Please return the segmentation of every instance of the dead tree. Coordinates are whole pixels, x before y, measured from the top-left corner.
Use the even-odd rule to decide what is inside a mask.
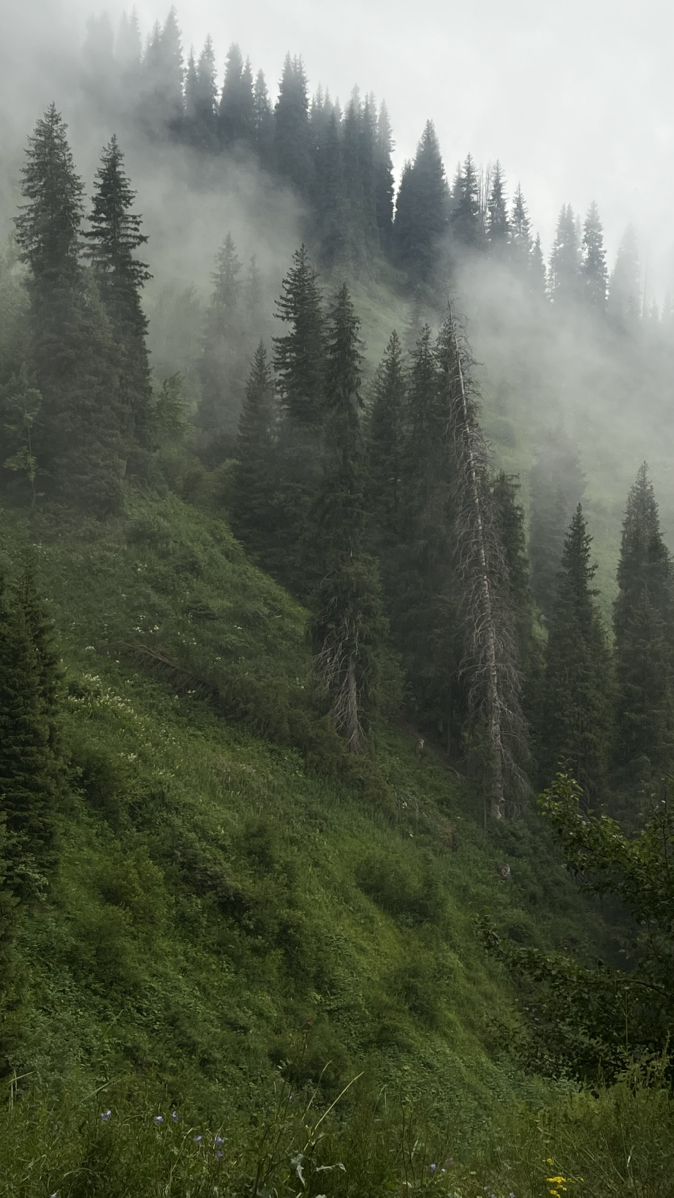
[[[468,678],[469,704],[475,734],[484,744],[484,761],[489,809],[492,818],[500,820],[528,788],[522,764],[526,760],[527,728],[521,705],[521,683],[514,631],[513,613],[508,609],[507,569],[495,527],[489,481],[489,450],[479,423],[478,401],[471,373],[472,361],[451,309],[437,343],[441,385],[447,387],[448,415],[448,449],[452,456],[454,541],[464,635],[465,652],[462,668]]]

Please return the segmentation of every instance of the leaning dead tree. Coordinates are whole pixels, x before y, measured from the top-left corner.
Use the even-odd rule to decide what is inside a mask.
[[[526,792],[527,727],[521,704],[521,680],[514,631],[513,613],[509,607],[507,566],[496,529],[490,485],[490,454],[480,424],[478,399],[471,372],[473,364],[463,335],[450,308],[438,341],[438,362],[441,386],[446,388],[448,415],[448,448],[452,456],[452,501],[455,562],[465,649],[462,671],[467,679],[473,738],[481,755],[490,815],[500,821]]]

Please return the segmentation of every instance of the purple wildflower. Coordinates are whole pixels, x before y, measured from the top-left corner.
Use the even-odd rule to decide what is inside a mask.
[[[112,1110],[108,1109],[100,1114],[100,1120],[103,1122],[107,1122],[111,1119],[112,1115]]]
[[[156,1126],[160,1126],[164,1124],[165,1120],[164,1115],[158,1114],[153,1117],[153,1121]]]
[[[221,1150],[217,1150],[215,1154],[215,1159],[221,1162],[224,1158],[224,1154]]]
[[[202,1145],[203,1141],[204,1138],[202,1134],[198,1134],[193,1137],[193,1139],[195,1144]]]
[[[180,1117],[179,1113],[175,1110],[173,1110],[171,1114],[171,1119],[174,1124],[178,1123],[180,1121]]]
[[[216,1147],[220,1147],[225,1144],[224,1138],[220,1135],[216,1135],[214,1138],[214,1143]]]

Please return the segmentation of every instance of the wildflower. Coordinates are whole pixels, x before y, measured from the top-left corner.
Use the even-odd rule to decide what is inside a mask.
[[[219,1150],[215,1152],[215,1159],[221,1162],[224,1158],[224,1153],[220,1150]]]
[[[160,1126],[164,1124],[165,1120],[164,1115],[158,1114],[153,1117],[153,1121],[156,1126]]]
[[[221,1147],[224,1143],[224,1139],[221,1135],[216,1135],[214,1139],[214,1143],[216,1147]]]
[[[202,1134],[198,1134],[193,1137],[193,1139],[195,1144],[202,1145],[203,1141],[204,1138]]]
[[[175,1110],[173,1110],[171,1114],[171,1119],[174,1124],[178,1123],[180,1121],[180,1117],[179,1113]]]
[[[438,1166],[434,1163],[433,1163],[429,1165],[430,1169],[430,1172],[434,1175],[437,1171]]]
[[[111,1118],[112,1114],[112,1110],[108,1109],[100,1114],[100,1120],[103,1122],[108,1122]]]

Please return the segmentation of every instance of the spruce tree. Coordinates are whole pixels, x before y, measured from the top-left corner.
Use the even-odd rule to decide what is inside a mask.
[[[626,231],[621,241],[609,284],[607,310],[613,326],[620,332],[634,332],[638,325],[641,313],[641,288],[638,246],[634,229],[630,226]]]
[[[95,282],[86,278],[79,261],[82,185],[76,173],[62,118],[53,105],[38,122],[28,144],[22,186],[25,201],[16,220],[17,238],[22,258],[29,268],[28,286],[30,301],[31,357],[42,402],[34,428],[34,452],[43,481],[63,496],[102,514],[120,508],[124,450],[120,442],[117,370],[109,319],[99,299]]]
[[[487,203],[487,227],[486,231],[488,244],[491,252],[502,259],[509,243],[510,235],[510,225],[505,194],[505,183],[500,164],[497,160],[492,177]]]
[[[532,470],[530,482],[531,506],[530,542],[529,546],[532,592],[546,620],[551,619],[554,603],[558,571],[565,536],[571,517],[585,490],[585,479],[581,469],[576,448],[561,430],[556,430],[540,448]]]
[[[197,415],[198,424],[213,441],[213,450],[219,453],[224,442],[235,437],[245,385],[246,362],[249,349],[247,322],[244,306],[244,283],[241,277],[242,267],[232,236],[228,233],[218,253],[212,279],[213,289],[205,320],[202,354],[199,366],[201,389],[201,400]]]
[[[185,81],[185,134],[190,143],[198,149],[213,150],[217,143],[217,116],[218,104],[217,99],[215,57],[212,40],[208,35],[197,63],[191,53]]]
[[[226,148],[246,146],[253,147],[255,140],[255,110],[252,74],[249,61],[244,62],[238,45],[233,44],[228,51],[218,115],[219,134],[221,145]]]
[[[123,154],[114,135],[103,151],[97,176],[89,227],[83,234],[87,241],[86,252],[91,261],[101,297],[109,319],[117,350],[119,428],[120,440],[131,452],[135,443],[147,450],[151,442],[151,412],[152,392],[146,338],[148,323],[141,304],[142,288],[151,276],[146,264],[137,258],[137,250],[149,240],[142,232],[142,218],[131,210],[136,196],[125,171]]]
[[[300,196],[310,197],[313,186],[313,164],[311,150],[309,123],[309,105],[306,77],[302,60],[286,55],[275,111],[274,135],[276,168],[280,175],[288,180],[296,189]]]
[[[254,146],[261,165],[271,172],[273,165],[274,127],[274,117],[269,97],[266,80],[263,71],[259,69],[254,83],[253,96]]]
[[[518,184],[513,203],[510,225],[510,244],[511,258],[516,270],[524,277],[527,271],[532,247],[531,227],[526,205],[520,185]]]
[[[563,310],[568,310],[578,301],[582,294],[581,253],[574,213],[570,205],[564,205],[559,216],[554,244],[550,261],[550,296],[554,305]]]
[[[315,180],[314,189],[317,237],[320,245],[321,261],[328,269],[346,261],[347,251],[346,205],[341,129],[335,108],[325,100],[318,117],[316,105],[314,111],[312,137],[315,149],[314,154]]]
[[[491,488],[496,535],[503,554],[506,573],[506,599],[507,605],[514,618],[514,627],[520,667],[524,673],[527,669],[532,643],[533,614],[525,531],[524,512],[518,498],[519,481],[502,471],[497,474]]]
[[[235,533],[253,553],[262,553],[274,536],[272,521],[272,499],[274,487],[274,466],[273,447],[275,415],[275,388],[273,374],[264,345],[261,341],[252,362],[239,423],[237,446],[238,467],[232,505],[232,526]]]
[[[469,154],[457,172],[452,190],[451,221],[453,240],[459,251],[474,251],[482,249],[485,243],[485,236],[483,216],[481,208],[477,172],[471,155]]]
[[[392,155],[393,147],[393,139],[391,125],[386,106],[382,103],[378,113],[375,153],[375,211],[380,247],[386,254],[390,251],[392,243],[395,187]]]
[[[658,507],[646,467],[643,463],[629,493],[622,533],[621,551],[618,569],[618,594],[614,608],[616,699],[615,763],[622,770],[631,768],[657,775],[670,772],[674,758],[674,693],[673,654],[674,618],[672,561],[661,536]]]
[[[590,307],[600,313],[605,312],[608,282],[608,277],[602,227],[597,206],[592,202],[586,217],[583,234],[581,270],[585,297]]]
[[[317,681],[325,693],[333,721],[351,752],[362,752],[377,703],[378,663],[384,628],[376,564],[363,553],[364,519],[364,449],[361,425],[361,353],[358,323],[347,288],[342,286],[327,317],[326,350],[326,426],[323,476],[317,500],[318,532],[316,551],[323,563],[322,576],[317,590],[311,627]]]
[[[403,171],[397,199],[393,238],[395,260],[414,283],[430,284],[437,273],[439,251],[448,228],[449,193],[434,125],[429,120],[425,127],[413,164],[407,165]]]
[[[610,664],[604,633],[597,610],[592,582],[597,567],[591,562],[591,538],[588,533],[582,507],[578,504],[565,539],[546,651],[544,694],[538,733],[541,780],[546,786],[558,770],[570,774],[582,789],[587,801],[592,804],[600,800],[605,790],[609,723],[610,699],[608,681]]]
[[[393,331],[375,379],[373,400],[368,421],[367,473],[368,481],[368,507],[374,528],[375,540],[381,550],[390,549],[398,543],[402,532],[403,482],[403,459],[405,443],[406,385],[402,348],[398,334]]]

